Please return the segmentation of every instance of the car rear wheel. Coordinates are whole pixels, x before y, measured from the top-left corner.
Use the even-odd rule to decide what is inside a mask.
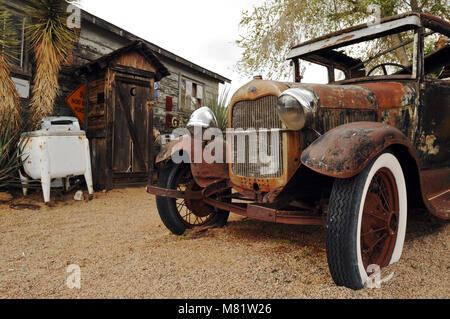
[[[331,274],[336,284],[353,289],[362,289],[369,278],[367,271],[370,265],[377,265],[382,268],[399,260],[403,249],[406,228],[407,210],[407,197],[405,180],[401,166],[396,157],[391,152],[385,152],[379,156],[360,174],[352,178],[335,180],[330,200],[327,221],[327,258]]]
[[[226,225],[229,216],[229,212],[223,211],[206,204],[202,200],[182,199],[177,199],[159,196],[156,196],[157,208],[162,221],[167,228],[173,233],[177,235],[182,235],[186,229],[190,229],[196,227],[208,225],[214,225],[218,227],[222,227]],[[158,187],[179,190],[184,192],[195,191],[200,191],[202,188],[196,184],[192,176],[189,165],[177,164],[171,164],[161,171],[158,181]]]

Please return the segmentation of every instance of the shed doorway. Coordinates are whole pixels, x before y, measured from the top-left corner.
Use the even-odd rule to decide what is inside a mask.
[[[119,186],[134,186],[146,184],[153,176],[153,171],[155,151],[153,147],[153,105],[154,101],[153,90],[155,82],[170,74],[166,68],[146,45],[141,42],[135,42],[81,67],[75,74],[85,76],[85,88],[84,127],[89,138],[91,154],[92,169],[95,188],[109,190]]]
[[[113,146],[112,158],[114,179],[121,178],[125,173],[131,178],[130,174],[143,174],[148,175],[150,161],[149,146],[151,142],[148,138],[152,136],[152,129],[151,116],[148,109],[150,105],[152,96],[151,81],[145,81],[122,77],[116,77],[114,93],[114,97],[115,105],[114,109]]]

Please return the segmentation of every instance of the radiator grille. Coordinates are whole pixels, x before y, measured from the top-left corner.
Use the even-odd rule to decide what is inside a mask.
[[[249,148],[250,137],[245,135],[245,159],[244,163],[238,163],[238,149],[240,145],[236,142],[239,134],[233,135],[233,162],[232,167],[233,173],[241,176],[257,178],[276,178],[283,175],[283,141],[281,132],[276,133],[279,137],[279,148],[276,150],[278,161],[270,163],[275,166],[275,170],[267,170],[269,164],[261,162],[259,155],[260,150],[259,147],[260,129],[282,129],[282,123],[276,112],[276,105],[278,98],[275,96],[267,96],[265,97],[251,101],[242,101],[235,104],[233,108],[232,121],[231,125],[233,129],[240,129],[247,130],[252,129],[256,130],[256,147]],[[267,144],[268,155],[273,156],[271,152],[272,140],[272,132],[267,133]],[[256,163],[251,161],[252,158],[256,159]]]

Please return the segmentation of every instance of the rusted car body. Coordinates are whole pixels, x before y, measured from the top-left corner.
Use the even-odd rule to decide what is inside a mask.
[[[356,260],[342,256],[352,255],[357,250],[360,267],[366,268],[369,262],[385,266],[398,260],[404,242],[399,243],[400,229],[405,227],[406,204],[402,203],[401,195],[407,197],[408,208],[423,207],[440,219],[450,219],[450,42],[427,55],[424,51],[424,41],[427,36],[438,34],[444,37],[450,37],[450,22],[426,14],[408,13],[383,20],[377,25],[361,25],[304,43],[293,48],[288,57],[295,67],[295,82],[268,81],[256,78],[238,90],[232,98],[229,115],[229,129],[248,131],[275,130],[281,135],[278,170],[268,175],[260,174],[260,163],[236,163],[234,156],[237,146],[228,139],[223,144],[224,154],[232,154],[221,163],[196,162],[193,157],[197,148],[202,149],[206,145],[190,136],[185,136],[164,146],[156,161],[162,171],[171,164],[173,154],[183,152],[189,163],[188,182],[196,186],[179,189],[161,183],[148,186],[147,191],[161,198],[181,199],[195,217],[205,216],[215,210],[230,212],[269,222],[305,225],[327,225],[327,252],[332,275],[337,284],[359,290],[367,281],[366,272],[340,270]],[[382,62],[367,73],[367,62],[351,57],[336,49],[402,32],[414,32],[414,39],[403,43],[412,46],[414,53],[409,66]],[[328,84],[302,84],[298,60],[306,61],[325,66],[328,71]],[[373,166],[381,165],[373,177],[380,180],[379,185],[389,185],[386,192],[373,190],[373,181],[368,180],[366,189],[359,199],[358,209],[344,206],[355,198],[345,190],[359,181],[364,185],[363,175],[368,176]],[[336,246],[337,239],[350,232],[343,228],[333,228],[338,218],[359,225],[358,237],[350,247],[342,248],[346,243]],[[291,107],[297,94],[303,108],[297,115]],[[345,73],[345,79],[336,81],[335,69]],[[372,215],[383,210],[377,218],[383,221],[379,226]],[[380,162],[397,160],[400,166]],[[395,65],[395,72],[388,74],[387,68]],[[401,46],[397,46],[379,54],[392,52]],[[348,220],[352,208],[357,216]],[[385,74],[372,74],[379,67]],[[165,206],[161,205],[159,214],[164,215]],[[184,221],[188,228],[197,224]],[[348,200],[339,199],[343,193]]]

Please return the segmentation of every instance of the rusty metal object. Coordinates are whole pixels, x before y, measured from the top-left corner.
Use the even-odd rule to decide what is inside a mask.
[[[336,178],[349,178],[354,176],[361,172],[380,152],[392,145],[397,144],[406,146],[413,157],[415,154],[414,148],[410,141],[397,129],[385,124],[374,122],[356,122],[340,126],[328,132],[313,143],[302,153],[301,161],[307,167],[319,173]]]
[[[410,12],[392,17],[388,17],[381,19],[380,23],[372,26],[363,24],[351,27],[320,37],[305,42],[293,47],[287,58],[291,59],[305,55],[325,49],[332,49],[339,46],[345,46],[377,38],[381,34],[388,35],[397,33],[405,29],[414,29],[422,26],[439,32],[450,37],[450,23],[442,19],[432,15],[423,13]]]
[[[282,211],[262,206],[254,205],[249,205],[247,209],[246,216],[256,219],[276,223],[290,224],[303,225],[325,225],[325,220],[323,216],[312,216],[304,215],[304,212],[286,211]],[[294,215],[297,213],[298,215]]]
[[[178,216],[188,228],[206,225],[219,213],[213,207],[206,204],[203,198],[195,199],[193,197],[203,190],[203,188],[197,185],[195,181],[192,177],[192,173],[187,166],[181,168],[181,175],[178,176],[176,183],[177,190],[185,193],[185,197],[176,199],[174,204],[175,204]]]
[[[202,217],[206,217],[210,215],[216,213],[213,207],[207,204],[201,199],[195,199],[191,197],[196,194],[203,189],[197,185],[194,180],[191,180],[186,186],[184,202],[188,210],[192,211],[195,216]]]
[[[257,219],[281,223],[304,224],[323,224],[322,213],[327,211],[327,201],[335,178],[349,178],[359,174],[377,155],[390,148],[400,160],[407,183],[409,200],[418,206],[423,203],[432,214],[444,219],[450,219],[450,152],[450,128],[447,110],[450,102],[450,82],[426,78],[427,73],[448,64],[449,47],[445,47],[424,57],[424,37],[437,31],[447,35],[450,31],[449,22],[424,14],[409,13],[382,20],[380,27],[361,25],[310,41],[294,48],[291,53],[295,68],[295,81],[301,81],[298,57],[327,67],[330,84],[307,84],[267,81],[257,78],[240,88],[232,98],[229,115],[229,128],[254,129],[258,135],[265,129],[278,129],[282,137],[280,154],[281,162],[279,171],[269,176],[264,176],[258,170],[263,163],[233,163],[234,158],[228,158],[228,164],[195,164],[191,157],[195,147],[186,136],[166,146],[156,161],[161,164],[177,151],[183,150],[191,160],[191,169],[195,182],[202,187],[202,201],[207,205]],[[391,75],[367,77],[363,67],[372,60],[365,61],[348,57],[345,53],[333,50],[343,46],[407,30],[414,30],[414,39],[406,42],[414,44],[414,57],[412,63],[403,70]],[[279,97],[286,90],[299,87],[306,88],[318,95],[319,102],[311,122],[300,131],[287,130],[274,112]],[[232,188],[236,193],[226,199],[240,199],[239,203],[229,203],[215,195],[227,188]],[[298,202],[313,208],[315,215],[305,214],[292,204]],[[345,80],[335,82],[334,69],[341,69],[347,75]],[[399,48],[394,46],[387,51],[378,52],[374,59]],[[370,209],[375,209],[378,203],[375,194],[372,198]],[[226,154],[233,154],[233,143],[228,142]],[[432,29],[425,33],[424,27]],[[368,227],[376,223],[367,222]],[[169,193],[174,196],[180,193]]]
[[[450,37],[450,23],[447,21],[441,18],[425,13],[421,13],[420,16],[424,27],[434,30],[435,30],[447,36],[448,37]]]
[[[287,58],[290,59],[308,54],[314,52],[326,49],[330,50],[340,46],[345,46],[373,39],[378,37],[382,34],[387,35],[397,33],[405,29],[417,28],[421,26],[421,18],[419,13],[410,13],[412,12],[392,17],[388,17],[381,20],[379,24],[368,26],[367,24],[363,24],[344,29],[303,43],[292,48]]]
[[[214,198],[215,194],[222,193],[231,187],[230,181],[224,180],[211,185],[205,188],[190,189],[189,184],[185,191],[164,189],[152,186],[147,186],[147,192],[154,195],[175,198],[184,199],[185,206],[197,216],[201,217],[205,217],[211,214],[213,210],[210,208],[215,208],[228,211],[255,219],[277,223],[304,225],[324,225],[324,216],[312,216],[304,213],[304,211],[284,211],[262,206],[239,203],[228,203]]]
[[[358,84],[359,87],[363,87],[369,89],[375,97],[376,101],[377,109],[379,113],[386,109],[401,108],[413,105],[415,104],[417,91],[416,87],[412,84],[405,83],[399,82],[388,82],[378,83],[370,82],[368,83],[362,83]]]
[[[445,219],[450,219],[450,168],[440,168],[442,169],[430,170],[425,170],[421,172],[422,185],[424,200],[428,209],[435,215],[440,218]]]
[[[282,92],[290,87],[285,83],[272,81],[263,80],[259,80],[255,79],[248,83],[236,91],[232,98],[230,105],[231,105],[229,116],[229,128],[231,128],[230,124],[232,119],[232,109],[235,104],[240,101],[250,101],[258,99],[263,97],[272,95],[275,96],[280,96]]]
[[[228,171],[228,166],[225,162],[223,163],[213,163],[211,164],[203,162],[205,163],[198,163],[200,164],[191,163],[191,170],[196,183],[202,187],[206,187],[218,181],[229,178]]]
[[[390,261],[397,237],[399,216],[398,192],[395,180],[392,174],[389,170],[384,168],[378,171],[373,178],[368,190],[362,216],[361,227],[361,249],[363,262],[365,269],[372,264],[380,265],[380,267],[386,267]]]
[[[149,185],[148,185],[146,189],[147,193],[157,196],[160,196],[172,198],[177,198],[194,199],[198,200],[203,199],[203,195],[200,191],[196,192],[192,192],[186,193],[187,192],[172,189],[160,188],[155,186]]]
[[[264,107],[268,109],[272,107],[275,113],[276,98],[284,91],[290,87],[286,84],[279,82],[260,80],[255,79],[242,87],[233,95],[230,106],[228,128],[239,128],[246,129],[249,127],[238,127],[234,125],[243,126],[250,122],[241,118],[238,124],[233,124],[233,118],[235,121],[238,119],[236,114],[233,115],[236,104],[245,102],[254,103],[254,101],[269,99],[269,103],[265,103]],[[255,191],[257,193],[269,191],[272,187],[278,187],[282,185],[286,179],[286,171],[284,171],[281,177],[264,178],[259,176],[242,176],[240,168],[237,175],[233,167],[237,164],[232,163],[234,159],[229,159],[229,175],[233,184],[244,189]],[[286,154],[282,153],[280,160],[282,161],[281,166],[286,167]],[[227,146],[228,148],[228,154],[233,154],[232,143],[229,142]],[[281,144],[286,144],[287,133],[282,133],[282,140]],[[250,123],[256,126],[264,125],[262,120],[262,123]],[[262,128],[266,129],[270,127],[251,127],[255,129]],[[280,126],[278,128],[283,129],[281,121],[278,121]],[[240,163],[236,167],[242,166]]]
[[[282,174],[278,177],[243,176],[240,169],[239,174],[235,173],[231,159],[229,159],[229,177],[234,186],[238,187],[244,190],[253,192],[253,198],[279,187],[284,186],[300,165],[300,156],[303,141],[302,132],[291,132],[285,131],[281,122],[277,125],[280,125],[279,129],[283,130],[281,134],[281,145],[284,145],[280,154],[280,165],[282,168]],[[233,115],[236,121],[236,114],[233,114],[235,105],[239,102],[264,100],[269,97],[279,97],[281,93],[290,88],[290,84],[272,81],[258,80],[253,80],[237,91],[232,98],[231,103],[229,117],[229,128],[237,128],[233,123]],[[260,119],[262,120],[251,124],[255,125],[255,129],[262,128],[266,129],[275,128],[272,122],[267,119]],[[276,99],[271,99],[263,107],[275,109]],[[249,125],[249,120],[242,120],[237,124]],[[232,145],[229,141],[228,146],[228,154],[232,154]],[[270,127],[261,127],[265,125]]]
[[[188,136],[189,135],[184,135],[175,140],[171,141],[163,146],[161,149],[161,151],[157,154],[156,158],[155,163],[158,164],[170,159],[174,153],[181,151],[186,151],[190,153],[188,154],[192,153],[193,148],[192,137]]]
[[[320,99],[320,105],[322,108],[339,109],[375,110],[377,109],[377,100],[373,91],[362,86],[356,85],[349,85],[345,86],[339,85],[304,84],[303,84],[301,85],[292,85],[292,87],[300,86],[308,88],[316,93]]]
[[[203,162],[199,163],[195,163],[194,153],[203,154],[203,144],[201,141],[197,141],[191,136],[185,135],[164,145],[156,158],[156,163],[159,164],[171,159],[174,154],[181,152],[185,155],[183,157],[187,163],[190,163],[193,177],[198,185],[202,187],[205,187],[219,180],[226,179],[228,178],[228,164],[226,164],[226,145],[223,141],[223,151],[222,153],[224,157],[221,160],[222,163],[209,163]]]

